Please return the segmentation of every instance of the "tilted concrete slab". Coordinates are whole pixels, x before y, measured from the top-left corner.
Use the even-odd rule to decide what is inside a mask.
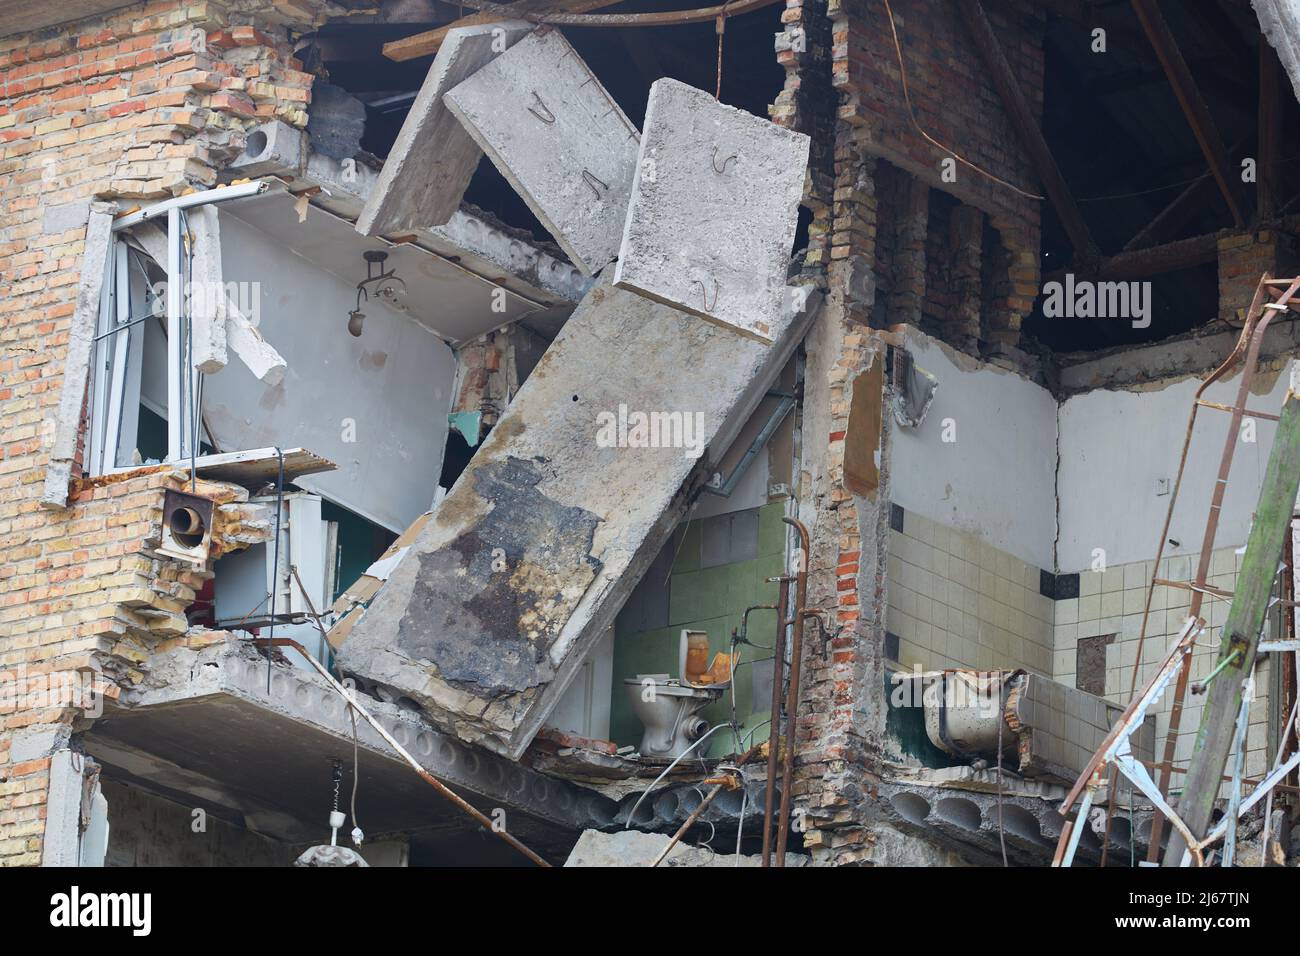
[[[529,35],[443,96],[446,104],[574,262],[588,275],[594,275],[617,255],[624,218],[631,193],[639,141],[639,133],[562,35],[554,30],[539,30]]]
[[[715,456],[726,449],[789,357],[821,302],[816,294],[779,321],[769,347],[616,288],[604,277],[585,297],[451,491],[406,551],[359,620],[347,617],[334,628],[351,628],[338,647],[342,669],[392,688],[420,703],[430,720],[461,737],[518,759],[687,508],[689,491],[708,478]],[[678,447],[650,447],[644,424],[658,425],[661,439],[677,424]]]
[[[444,106],[442,96],[534,29],[534,25],[523,21],[504,22],[455,28],[448,32],[389,153],[378,180],[355,224],[358,231],[365,235],[387,234],[398,230],[446,224],[457,209],[483,153],[458,120]]]
[[[721,103],[707,93],[672,79],[659,79],[651,88],[636,172],[615,275],[615,284],[766,342],[770,339],[779,319],[809,152],[809,137]]]

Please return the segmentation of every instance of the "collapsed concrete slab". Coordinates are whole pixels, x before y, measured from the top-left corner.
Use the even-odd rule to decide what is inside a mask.
[[[670,837],[660,834],[643,833],[635,830],[621,830],[606,834],[597,830],[588,830],[583,832],[565,863],[565,867],[649,867],[669,844]],[[760,867],[762,859],[760,855],[740,855],[719,853],[708,847],[694,846],[683,842],[672,846],[661,865],[667,867],[697,866],[706,867]],[[784,865],[791,868],[808,865],[809,857],[787,851]]]
[[[622,227],[632,187],[640,137],[637,130],[562,35],[554,30],[536,30],[443,96],[443,101],[570,257],[586,274],[593,275],[618,255]]]
[[[809,298],[805,311],[785,314],[773,330],[774,344],[766,347],[614,286],[606,277],[585,297],[451,491],[408,547],[359,621],[347,616],[331,632],[347,629],[337,658],[344,670],[413,698],[436,725],[517,760],[684,513],[692,490],[708,478],[714,458],[726,449],[802,337],[821,299]]]
[[[533,29],[534,25],[519,20],[455,28],[448,32],[387,157],[378,180],[355,224],[358,231],[365,235],[385,234],[404,229],[444,225],[455,213],[483,153],[459,121],[443,105],[443,94],[462,82]]]
[[[779,317],[809,153],[810,138],[719,102],[707,93],[671,79],[659,79],[651,88],[633,187],[614,280],[615,284],[767,342]]]

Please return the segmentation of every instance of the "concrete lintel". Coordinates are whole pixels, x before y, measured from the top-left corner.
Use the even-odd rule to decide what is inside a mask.
[[[587,274],[592,276],[618,255],[621,231],[631,193],[639,141],[637,130],[558,30],[533,32],[447,93],[442,100],[574,262]]]
[[[715,100],[709,93],[665,77],[652,85],[614,282],[621,288],[630,289],[762,341],[768,341],[780,315],[810,147],[809,137]]]
[[[71,320],[59,400],[54,413],[49,459],[40,503],[42,507],[56,509],[65,507],[80,428],[81,413],[90,376],[91,358],[101,295],[107,271],[113,217],[117,211],[116,204],[97,202],[90,206],[81,265],[81,275]]]
[[[342,668],[415,699],[437,725],[462,738],[518,759],[675,526],[695,490],[770,387],[821,305],[816,295],[783,317],[770,347],[615,287],[606,277],[585,297],[476,455],[338,648]],[[629,431],[634,415],[652,414],[692,429],[691,443],[638,443]]]
[[[507,21],[449,29],[383,166],[377,182],[358,217],[355,228],[364,235],[382,234],[416,227],[444,225],[459,208],[459,204],[482,157],[482,151],[443,103],[443,94],[462,82],[535,28],[525,21]]]
[[[200,649],[178,648],[152,658],[146,685],[121,706],[109,710],[87,736],[88,749],[111,746],[110,752],[140,751],[152,766],[163,760],[174,788],[203,790],[219,781],[248,797],[255,788],[250,781],[225,780],[221,768],[208,765],[171,737],[184,729],[228,742],[232,759],[245,759],[251,769],[266,751],[309,754],[331,749],[351,761],[352,725],[345,702],[321,678],[305,668],[276,664],[271,667],[269,691],[266,659],[233,641]],[[568,831],[609,824],[618,808],[614,801],[593,792],[463,744],[435,729],[410,710],[360,694],[358,699],[426,770],[476,805],[514,809]],[[357,719],[358,741],[362,749],[380,758],[376,771],[389,781],[390,803],[407,805],[400,815],[455,825],[478,826],[430,789],[368,724]],[[379,826],[374,788],[384,783],[370,777],[371,827]],[[248,739],[247,726],[266,727],[266,740]],[[365,806],[367,778],[363,771],[361,806]],[[124,768],[141,775],[139,767]]]

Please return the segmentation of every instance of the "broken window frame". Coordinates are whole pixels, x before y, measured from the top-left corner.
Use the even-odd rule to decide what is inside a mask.
[[[134,463],[117,465],[123,417],[139,405],[143,355],[143,323],[156,313],[132,314],[128,246],[122,233],[144,223],[166,217],[167,262],[157,264],[166,270],[167,408],[167,454],[163,461],[178,462],[196,456],[199,450],[203,375],[192,363],[190,318],[186,296],[185,209],[242,198],[266,191],[267,182],[257,180],[180,196],[118,217],[113,223],[94,344],[87,473],[97,476],[124,472],[140,466]]]

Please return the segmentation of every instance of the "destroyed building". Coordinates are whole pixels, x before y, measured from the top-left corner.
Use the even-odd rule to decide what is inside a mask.
[[[743,0],[687,11],[666,1],[215,0],[0,2],[0,865],[275,865],[1041,865],[1278,864],[1294,861],[1297,668],[1290,450],[1300,214],[1300,5],[1293,1]]]

